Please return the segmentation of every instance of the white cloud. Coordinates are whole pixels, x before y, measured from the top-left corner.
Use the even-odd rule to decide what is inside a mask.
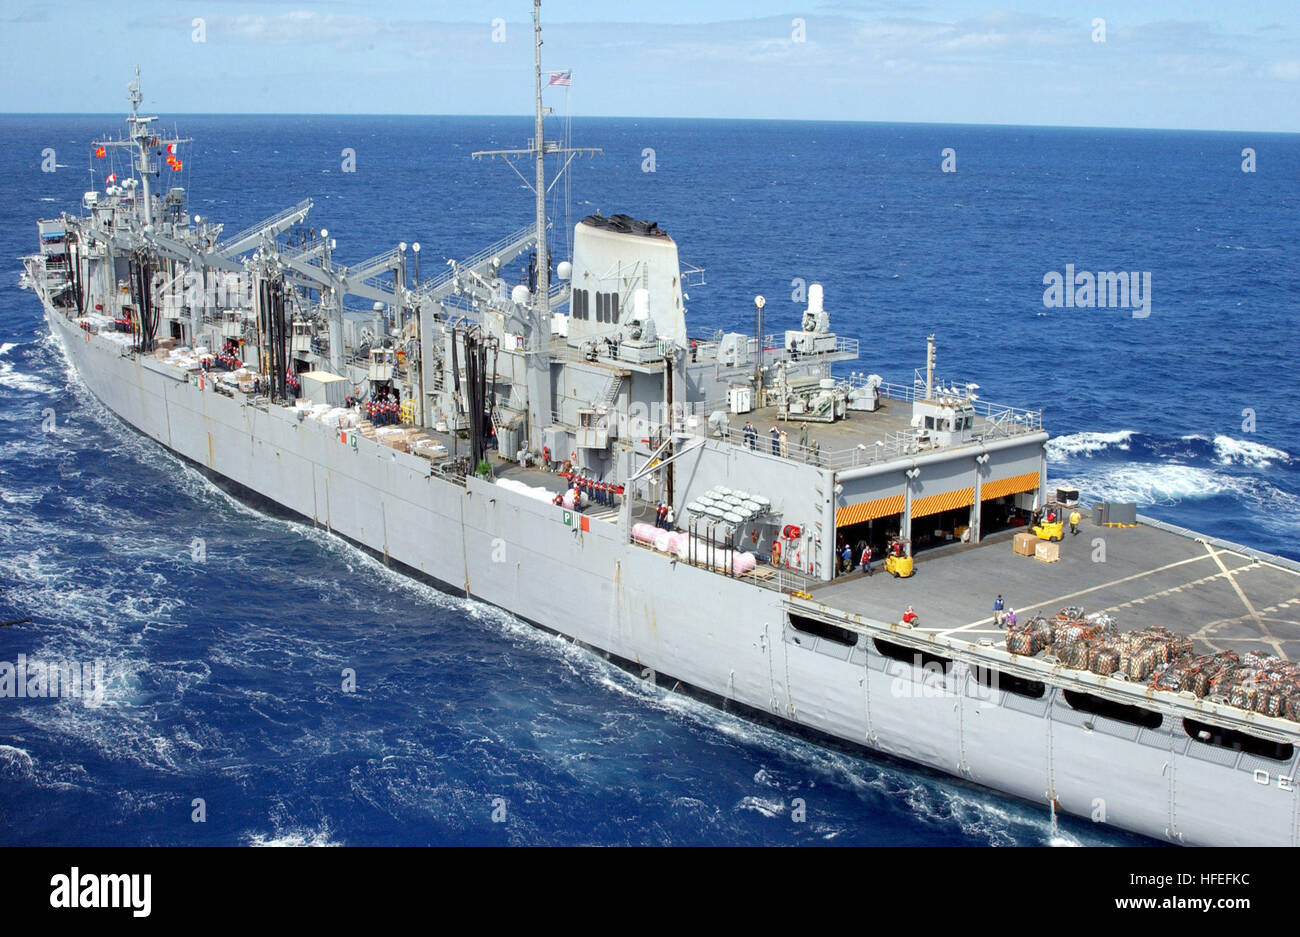
[[[1289,60],[1272,63],[1265,68],[1265,73],[1274,78],[1287,81],[1300,81],[1300,60]]]

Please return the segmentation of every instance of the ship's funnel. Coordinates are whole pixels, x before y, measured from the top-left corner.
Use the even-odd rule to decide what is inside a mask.
[[[687,342],[677,244],[653,222],[638,221],[626,215],[589,216],[575,226],[571,303],[568,344],[580,348],[585,341],[618,335],[621,325],[634,316],[652,327],[658,338],[684,348]]]

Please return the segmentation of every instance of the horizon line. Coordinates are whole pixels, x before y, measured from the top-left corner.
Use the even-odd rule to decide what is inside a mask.
[[[837,124],[869,124],[898,126],[1083,130],[1115,130],[1145,132],[1175,132],[1198,133],[1294,135],[1300,134],[1300,130],[1212,129],[1208,128],[1059,124],[1025,124],[978,122],[869,120],[838,118],[734,117],[700,116],[598,115],[584,115],[577,120],[723,121],[760,123]],[[532,121],[532,114],[397,113],[367,112],[178,112],[164,115],[168,117],[252,117],[256,118],[293,117],[369,118],[376,117],[421,118],[513,118]],[[126,119],[126,113],[117,111],[56,111],[42,112],[0,111],[0,117],[104,117]],[[156,116],[162,118],[165,113],[159,112]]]

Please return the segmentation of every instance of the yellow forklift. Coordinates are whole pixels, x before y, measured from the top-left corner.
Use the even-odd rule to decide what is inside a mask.
[[[1054,542],[1060,542],[1063,537],[1063,530],[1065,514],[1062,505],[1050,501],[1044,512],[1042,521],[1032,527],[1032,531],[1039,539]]]
[[[913,575],[914,569],[914,562],[910,550],[910,542],[907,538],[891,537],[886,552],[884,563],[884,570],[897,578],[907,578]]]

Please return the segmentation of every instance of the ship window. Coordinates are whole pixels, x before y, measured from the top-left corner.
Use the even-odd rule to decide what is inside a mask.
[[[941,666],[945,674],[951,671],[952,659],[904,645],[877,638],[873,640],[876,651],[882,655],[891,659],[921,667],[937,664]]]
[[[935,422],[933,416],[926,416],[925,419],[925,428],[929,430],[935,429]]]
[[[851,647],[857,645],[857,634],[849,630],[814,619],[792,613],[788,617],[793,628],[799,632],[828,640],[846,646]]]
[[[977,665],[971,665],[971,672],[974,678],[981,684],[986,687],[1003,690],[1033,699],[1040,699],[1044,696],[1046,687],[1043,682],[1024,678],[992,669],[988,667]]]
[[[1290,743],[1277,742],[1253,736],[1243,732],[1224,728],[1184,718],[1183,726],[1186,733],[1196,741],[1258,756],[1288,762],[1293,758],[1294,746]]]
[[[619,312],[619,298],[617,293],[610,295],[610,321],[614,324],[618,324]]]
[[[1114,702],[1095,695],[1065,689],[1064,694],[1066,702],[1075,710],[1092,714],[1151,729],[1159,728],[1163,721],[1163,715],[1137,706]]]

